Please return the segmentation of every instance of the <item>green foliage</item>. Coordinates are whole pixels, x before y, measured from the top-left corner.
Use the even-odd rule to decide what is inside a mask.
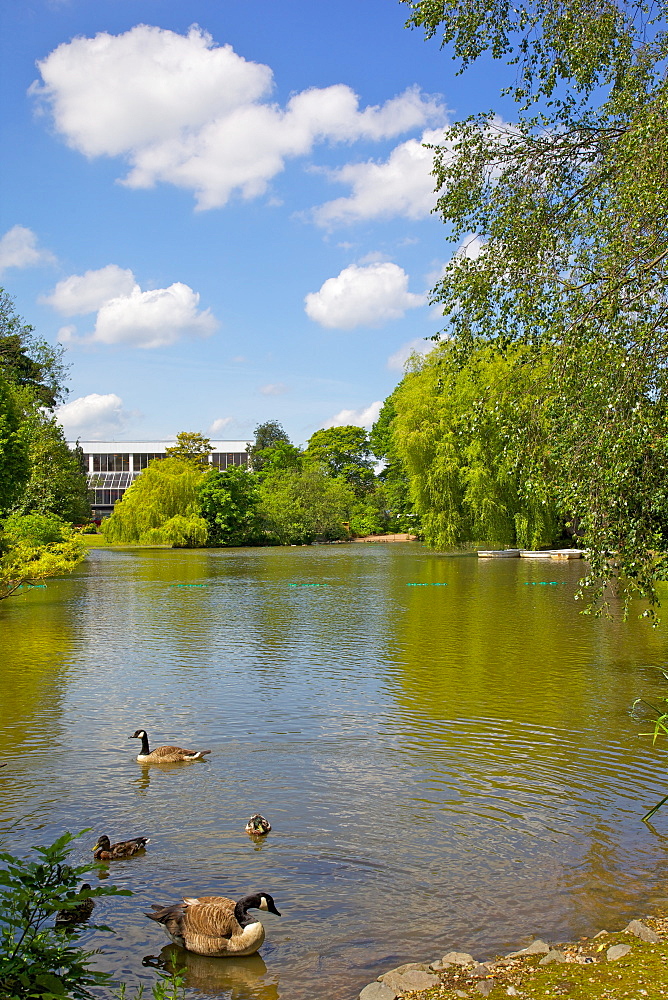
[[[2,527],[3,541],[12,545],[24,543],[40,546],[63,541],[68,534],[68,525],[60,518],[55,515],[34,514],[24,515],[14,513],[4,520]]]
[[[51,408],[64,397],[66,368],[63,362],[64,350],[62,346],[55,348],[34,335],[33,327],[24,323],[16,313],[13,299],[0,287],[0,371],[12,385],[23,388],[42,406]]]
[[[375,491],[381,495],[384,506],[385,518],[383,530],[387,532],[402,532],[421,533],[421,522],[410,495],[409,475],[395,442],[394,430],[396,414],[394,392],[385,400],[377,421],[373,424],[369,437],[370,446],[374,455],[385,464],[378,476],[378,484]],[[360,533],[357,527],[351,524],[356,533]]]
[[[29,476],[30,468],[27,448],[21,433],[21,410],[15,389],[0,371],[0,516],[9,509],[16,500]]]
[[[341,477],[355,490],[357,496],[361,496],[374,488],[373,464],[370,458],[371,450],[366,431],[362,428],[352,425],[347,425],[318,430],[310,437],[304,457],[307,462],[320,463],[326,467],[332,476]]]
[[[198,432],[181,432],[176,435],[176,444],[166,449],[165,454],[166,458],[173,458],[190,462],[198,466],[208,466],[208,457],[213,450],[209,439]]]
[[[202,517],[206,520],[208,527],[208,545],[244,545],[257,543],[261,533],[257,510],[259,502],[258,483],[252,473],[241,467],[233,466],[223,471],[213,469],[202,477],[197,487],[197,495]]]
[[[280,441],[269,447],[254,452],[252,459],[252,470],[261,473],[300,469],[303,465],[303,452],[296,446],[287,441]]]
[[[26,860],[5,852],[0,852],[0,908],[3,914],[0,929],[0,995],[17,1000],[40,997],[44,1000],[62,1000],[66,997],[77,998],[90,998],[94,996],[90,989],[108,983],[109,976],[91,969],[89,964],[93,953],[81,950],[76,944],[80,932],[75,924],[66,931],[56,930],[51,921],[60,912],[74,909],[86,900],[103,896],[132,894],[107,884],[94,889],[78,889],[81,878],[91,870],[89,865],[72,866],[65,862],[72,850],[73,835],[66,833],[51,845],[33,847],[37,860]]]
[[[356,500],[354,492],[342,478],[330,477],[320,466],[310,465],[301,470],[281,471],[265,476],[259,487],[260,501],[259,512],[268,536],[282,544],[309,543],[317,539],[330,540],[346,537],[347,531],[344,525],[349,522]]]
[[[45,514],[54,513],[73,524],[81,524],[88,521],[91,515],[86,475],[82,468],[79,455],[68,447],[62,428],[53,417],[32,401],[24,400],[22,419],[22,437],[27,443],[30,466],[30,474],[13,509],[20,513],[38,512]]]
[[[374,491],[365,495],[364,499],[356,501],[349,523],[351,534],[358,536],[363,536],[375,534],[382,534],[404,529],[398,528],[392,511],[388,509],[388,503],[386,491],[383,483],[377,482]]]
[[[454,240],[470,244],[452,258],[432,295],[447,317],[447,333],[464,352],[476,353],[479,343],[497,343],[499,351],[516,342],[534,350],[540,363],[548,361],[537,396],[547,425],[554,491],[592,555],[588,578],[594,607],[603,607],[605,586],[622,577],[626,602],[635,593],[656,602],[654,582],[665,576],[666,524],[664,470],[668,341],[666,286],[668,282],[668,82],[664,74],[668,45],[664,5],[582,0],[522,2],[513,6],[491,0],[426,0],[411,3],[411,24],[441,35],[465,68],[486,51],[515,65],[509,91],[518,103],[518,118],[508,126],[490,112],[474,116],[448,129],[434,159],[439,211]]]
[[[537,369],[524,364],[526,352],[516,349],[503,355],[491,347],[481,347],[462,364],[455,345],[449,341],[416,362],[394,394],[396,447],[409,474],[411,495],[422,522],[426,543],[442,549],[473,541],[537,548],[553,542],[557,531],[556,505],[547,485],[545,461],[546,448],[541,408],[537,401]]]
[[[202,467],[189,459],[167,458],[152,461],[129,488],[117,504],[111,517],[103,521],[102,533],[106,541],[114,543],[165,544],[180,547],[203,546],[207,541],[208,523],[201,517],[197,496],[197,488],[202,475]]]
[[[56,518],[42,515],[21,516],[16,514],[4,522],[0,545],[2,552],[0,559],[0,600],[9,597],[23,587],[35,586],[41,580],[70,572],[85,557],[86,549],[82,537]],[[53,536],[59,530],[61,539],[47,542],[43,539]]]
[[[293,467],[289,462],[284,466],[280,466],[280,461],[273,453],[275,448],[284,449],[287,445],[288,451],[283,450],[282,454],[285,458],[289,453],[289,449],[293,449],[290,439],[280,423],[275,419],[256,425],[254,444],[247,448],[251,467],[254,472],[261,472],[267,464],[274,461],[274,468],[287,467]]]

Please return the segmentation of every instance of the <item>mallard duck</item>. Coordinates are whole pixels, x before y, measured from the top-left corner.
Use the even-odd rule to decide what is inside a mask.
[[[112,845],[109,839],[106,835],[101,835],[92,849],[95,860],[106,860],[122,858],[128,858],[142,850],[149,841],[149,838],[143,837],[139,837],[116,843]]]
[[[164,907],[152,905],[153,912],[145,915],[162,925],[173,942],[181,947],[198,954],[216,957],[250,955],[259,950],[265,938],[265,931],[261,922],[255,917],[248,914],[248,909],[255,908],[273,913],[280,916],[273,899],[268,893],[256,893],[242,897],[237,901],[221,896],[184,897],[182,902]]]
[[[130,738],[137,738],[142,740],[142,748],[136,759],[141,762],[150,762],[167,763],[172,762],[203,759],[205,755],[210,754],[210,750],[195,751],[185,749],[175,746],[162,746],[150,751],[147,734],[145,730],[139,728]]]
[[[91,916],[95,904],[93,898],[89,898],[81,901],[71,908],[59,910],[55,918],[55,926],[63,928],[85,921]],[[90,884],[85,883],[81,885],[79,892],[88,891],[92,891]]]
[[[248,821],[245,828],[245,831],[252,836],[261,836],[266,834],[271,831],[272,828],[270,822],[260,814],[254,814]]]

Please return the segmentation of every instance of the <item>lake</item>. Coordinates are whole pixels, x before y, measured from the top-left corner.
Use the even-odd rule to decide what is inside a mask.
[[[95,918],[114,932],[86,931],[85,945],[103,950],[96,963],[130,985],[151,984],[169,939],[143,912],[186,895],[272,893],[283,916],[261,915],[268,934],[260,954],[246,959],[207,959],[182,952],[189,998],[351,1000],[375,976],[405,961],[432,960],[455,948],[482,958],[523,946],[534,933],[554,942],[618,927],[666,902],[668,804],[648,827],[640,818],[668,789],[666,745],[652,747],[648,725],[629,714],[635,697],[659,701],[668,691],[660,669],[667,663],[668,627],[584,617],[573,599],[582,563],[541,560],[487,560],[438,554],[411,543],[221,550],[95,549],[73,575],[0,603],[3,691],[0,700],[1,759],[10,765],[0,770],[0,841],[16,854],[69,830],[93,829],[76,843],[75,860],[87,860],[97,835],[151,837],[145,854],[108,864],[109,878],[135,895],[99,901]],[[207,761],[158,767],[136,762],[139,742],[127,738],[143,726],[153,745],[171,744],[213,751]],[[259,844],[243,832],[249,815],[267,815],[275,829]]]

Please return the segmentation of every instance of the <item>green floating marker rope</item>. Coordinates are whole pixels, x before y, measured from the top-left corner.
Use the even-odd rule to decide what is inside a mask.
[[[446,586],[449,584],[440,582],[434,583],[407,583],[406,586],[413,587],[419,587],[440,586]]]
[[[524,585],[528,586],[545,585],[559,585],[559,581],[525,581]],[[566,585],[566,581],[561,581],[561,585]]]
[[[330,585],[324,583],[290,583],[289,586],[298,588],[309,587],[326,587]]]
[[[179,583],[171,585],[170,586],[181,588],[192,587],[204,587],[208,584],[200,583]]]

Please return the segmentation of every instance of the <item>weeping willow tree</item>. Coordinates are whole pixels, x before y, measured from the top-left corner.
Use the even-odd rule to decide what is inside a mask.
[[[196,547],[205,545],[207,538],[207,522],[201,517],[197,496],[197,486],[203,473],[191,462],[177,458],[152,461],[127,491],[115,507],[113,514],[103,522],[102,531],[106,540],[113,543],[168,544],[177,547]]]
[[[403,380],[392,396],[396,410],[392,430],[396,450],[408,473],[411,498],[421,519],[426,542],[435,548],[447,548],[474,541],[538,548],[553,542],[559,531],[558,509],[549,486],[549,451],[546,440],[544,405],[538,403],[539,367],[526,365],[522,347],[502,353],[487,346],[463,357],[454,342],[445,342],[425,357],[414,356]]]

